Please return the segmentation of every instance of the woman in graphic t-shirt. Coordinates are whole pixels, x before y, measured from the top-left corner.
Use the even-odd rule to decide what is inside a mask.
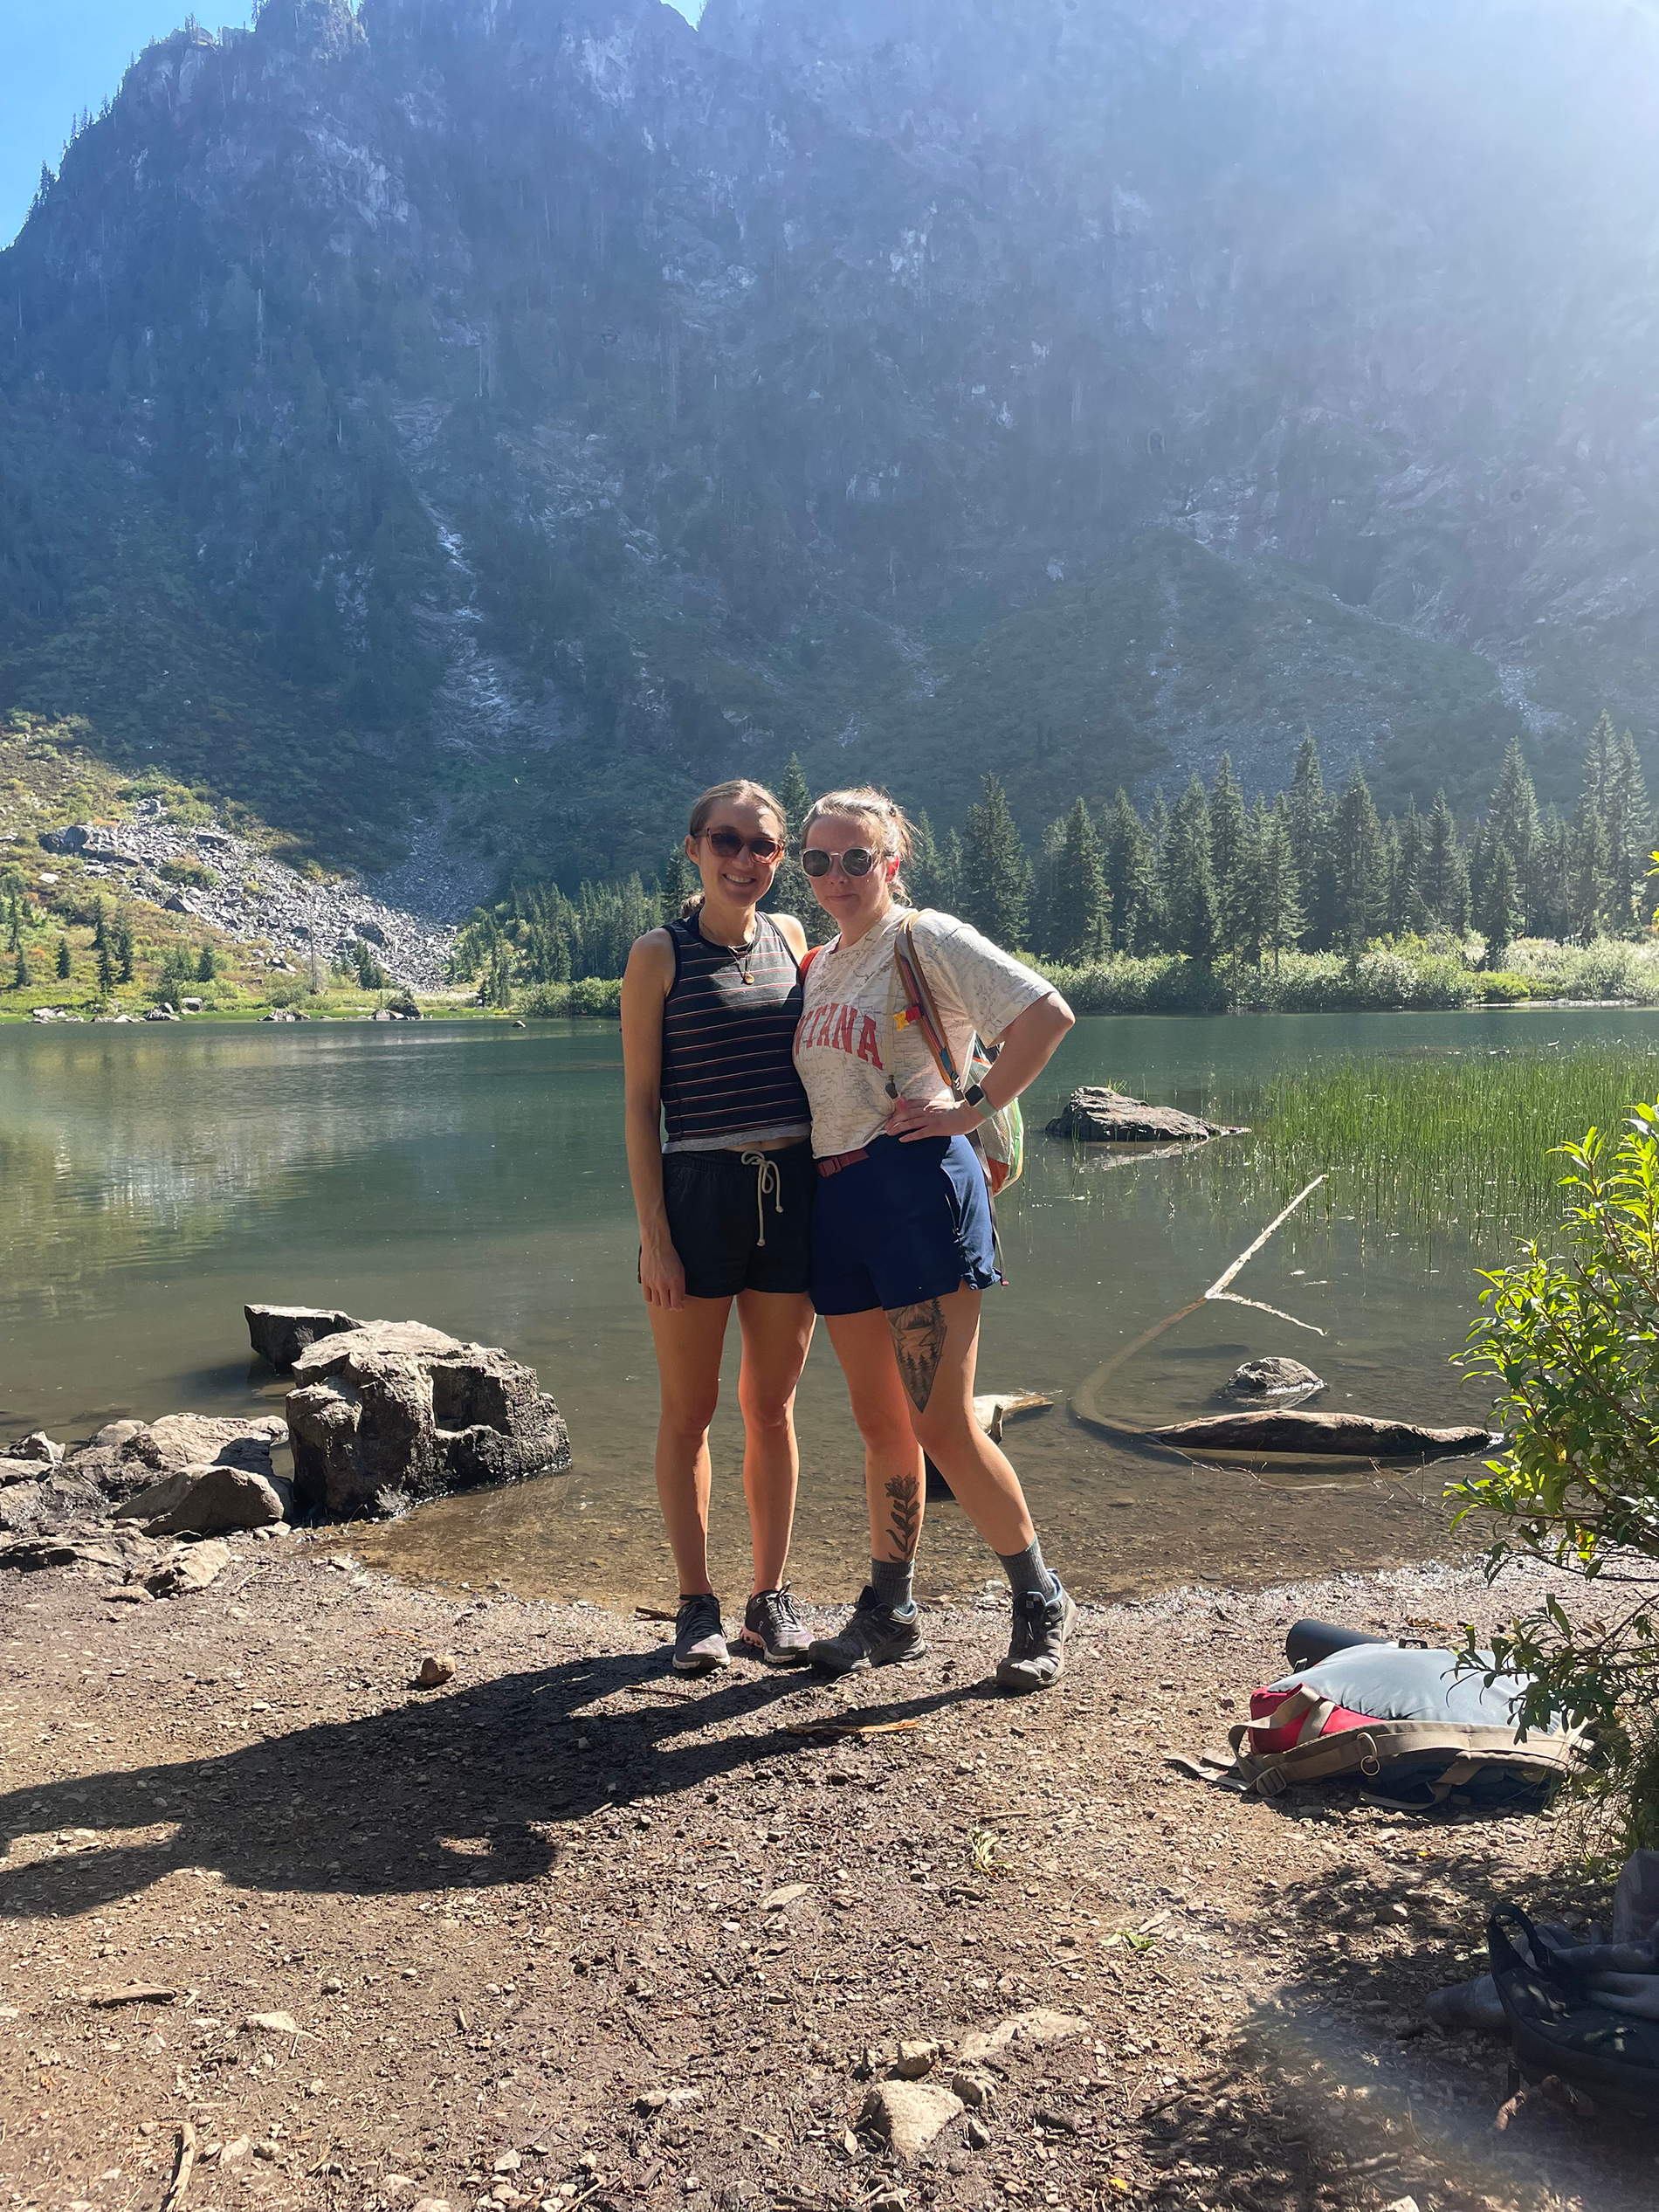
[[[1044,1562],[1019,1481],[1007,1458],[974,1421],[972,1406],[982,1290],[998,1280],[986,1176],[968,1134],[1033,1082],[1075,1018],[1047,982],[961,920],[905,907],[899,872],[911,844],[907,821],[885,793],[856,789],[818,799],[802,823],[801,859],[821,905],[839,926],[836,939],[810,957],[794,1057],[809,1101],[818,1185],[813,1221],[812,1294],[843,1370],[864,1446],[871,1546],[871,1575],[843,1630],[809,1646],[812,1661],[843,1672],[913,1658],[925,1650],[911,1586],[923,1513],[925,1450],[1008,1574],[1014,1598],[1014,1636],[996,1679],[1009,1690],[1043,1690],[1059,1679],[1076,1607]],[[973,1037],[1002,1049],[981,1084],[953,1098],[917,1023],[900,1018],[908,1002],[895,962],[902,927],[912,923],[911,946],[938,1010],[955,1067],[967,1069]]]
[[[679,918],[636,941],[622,990],[627,1150],[640,1235],[639,1275],[654,1336],[662,1391],[655,1465],[658,1495],[679,1578],[673,1667],[689,1675],[728,1664],[728,1650],[706,1558],[711,1476],[708,1430],[717,1403],[724,1336],[735,1302],[743,1342],[738,1390],[745,1426],[744,1485],[751,1526],[755,1587],[746,1609],[741,1645],[771,1665],[803,1663],[809,1640],[783,1581],[799,1470],[792,1407],[815,1324],[809,1291],[809,1228],[815,1191],[806,1099],[792,1063],[792,1042],[802,1010],[802,927],[795,917],[757,913],[785,851],[786,817],[772,793],[745,778],[712,787],[693,806],[685,847],[703,883]]]

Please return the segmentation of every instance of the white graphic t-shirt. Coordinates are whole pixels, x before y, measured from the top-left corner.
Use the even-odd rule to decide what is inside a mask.
[[[897,1025],[905,998],[894,981],[896,934],[912,911],[897,907],[856,944],[843,950],[838,939],[814,955],[805,978],[804,1010],[795,1037],[795,1060],[812,1111],[812,1147],[817,1158],[859,1149],[880,1134],[897,1096],[928,1102],[944,1095],[945,1085],[919,1028]],[[1049,995],[1052,986],[967,924],[940,912],[924,910],[914,914],[914,948],[939,1010],[956,1066],[965,1075],[974,1036],[993,1043],[1027,1006]]]

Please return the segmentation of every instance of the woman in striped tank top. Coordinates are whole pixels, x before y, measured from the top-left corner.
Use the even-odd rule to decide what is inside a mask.
[[[673,1666],[695,1674],[728,1664],[728,1650],[706,1559],[711,1469],[707,1432],[717,1404],[723,1342],[734,1301],[743,1342],[738,1394],[745,1426],[744,1485],[751,1525],[754,1587],[747,1606],[740,1643],[768,1664],[802,1664],[809,1641],[784,1582],[798,1471],[793,1401],[813,1331],[808,1237],[815,1186],[807,1100],[792,1059],[806,937],[796,918],[759,913],[785,849],[786,817],[770,791],[744,778],[707,790],[693,807],[685,848],[704,886],[678,919],[637,939],[630,954],[622,993],[628,1158],[640,1234],[639,1276],[654,1337],[662,1395],[655,1464],[657,1491],[679,1577]]]

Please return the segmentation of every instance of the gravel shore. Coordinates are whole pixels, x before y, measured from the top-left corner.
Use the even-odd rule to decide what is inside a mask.
[[[918,2212],[933,2206],[1339,2208],[1626,2207],[1651,2202],[1651,2156],[1602,2116],[1590,2125],[1535,2102],[1501,2133],[1504,2053],[1425,2026],[1424,1994],[1479,1969],[1485,1910],[1504,1896],[1577,1919],[1606,1902],[1578,1863],[1570,1817],[1389,1815],[1339,1794],[1258,1803],[1185,1779],[1166,1755],[1219,1742],[1255,1685],[1281,1672],[1284,1628],[1304,1611],[1401,1632],[1499,1615],[1477,1578],[1435,1566],[1243,1595],[1187,1590],[1143,1605],[1087,1609],[1059,1692],[1012,1701],[989,1686],[1003,1624],[980,1613],[929,1612],[929,1658],[859,1684],[747,1665],[689,1685],[668,1672],[665,1626],[491,1592],[458,1600],[362,1571],[337,1533],[232,1545],[232,1564],[209,1589],[153,1605],[121,1602],[79,1568],[9,1576],[2,1588],[6,1766],[0,1981],[0,2186],[16,2208],[159,2207],[187,2130],[196,2149],[187,2207],[582,2207],[602,2212]],[[967,2100],[917,2154],[884,2143],[870,2100],[902,2062],[922,2092]],[[454,1678],[431,1692],[413,1686],[424,1652],[452,1656]]]

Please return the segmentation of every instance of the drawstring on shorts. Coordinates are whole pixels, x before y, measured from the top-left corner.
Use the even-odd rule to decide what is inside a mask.
[[[758,1247],[766,1245],[764,1201],[769,1190],[774,1198],[776,1211],[781,1219],[783,1211],[779,1170],[775,1155],[760,1151],[745,1151],[740,1154],[742,1164],[758,1168],[756,1198],[757,1207]]]

